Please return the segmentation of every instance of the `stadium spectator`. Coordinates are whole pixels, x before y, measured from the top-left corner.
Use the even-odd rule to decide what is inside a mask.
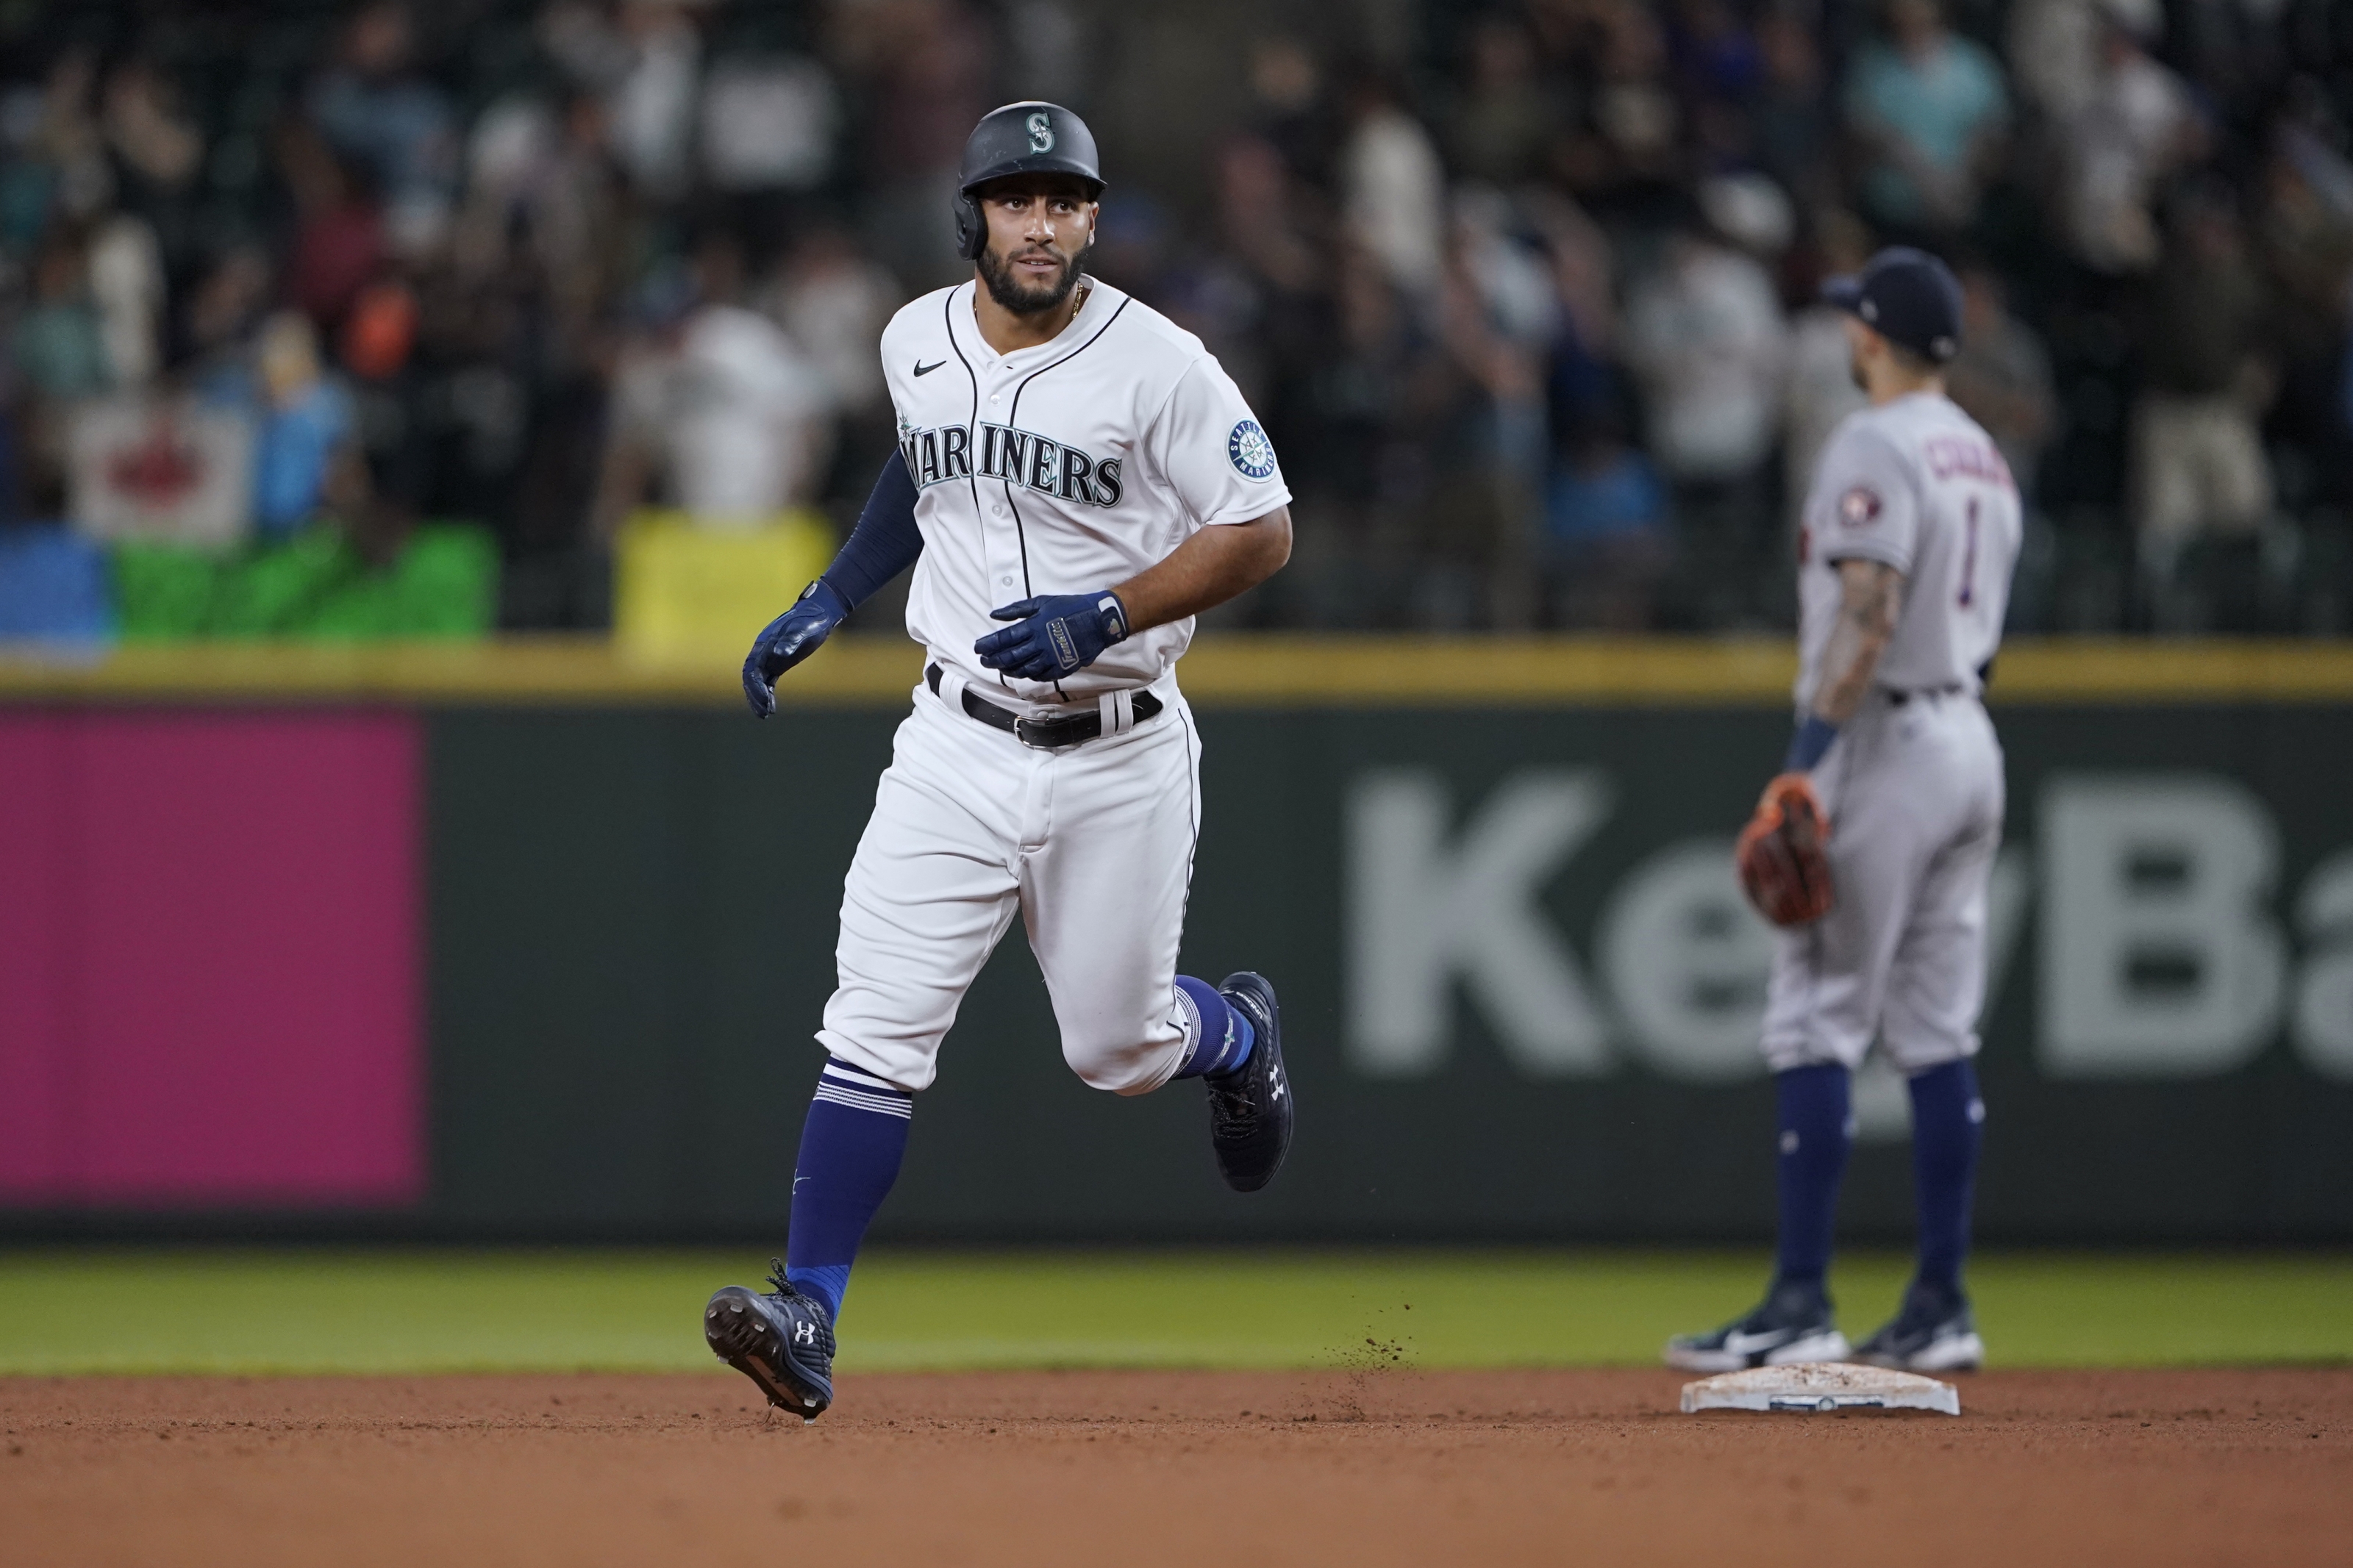
[[[53,405],[103,393],[112,385],[112,374],[100,318],[90,299],[85,249],[68,231],[58,230],[45,244],[34,267],[31,301],[15,324],[11,343],[12,363],[30,392]]]
[[[325,506],[342,511],[354,526],[366,485],[355,437],[355,409],[348,391],[328,374],[322,362],[316,327],[301,312],[280,311],[263,322],[256,347],[258,395],[253,489],[255,521],[264,540],[284,537],[307,523]]]
[[[664,0],[627,0],[619,8],[620,28],[628,64],[611,85],[607,104],[613,147],[639,189],[657,201],[671,202],[685,195],[691,154],[703,42],[691,7]]]
[[[2152,25],[2138,7],[2108,4],[2094,17],[2094,66],[2063,121],[2061,226],[2079,260],[2103,274],[2143,273],[2157,262],[2162,245],[2153,213],[2162,177],[2193,160],[2204,146],[2204,130],[2185,83],[2146,52],[2139,30]]]
[[[1730,0],[1675,0],[1666,12],[1668,54],[1678,100],[1688,117],[1687,135],[1701,171],[1715,172],[1745,165],[1757,156],[1751,114],[1764,72],[1757,39]]]
[[[92,100],[99,64],[92,50],[71,45],[57,53],[38,88],[27,91],[16,107],[32,195],[30,217],[45,217],[48,209],[70,224],[87,224],[107,209],[116,195],[113,169]],[[37,243],[40,225],[35,221],[26,238]]]
[[[103,115],[107,142],[123,166],[152,186],[167,190],[184,186],[197,174],[205,151],[200,132],[179,113],[169,81],[146,59],[134,58],[115,68],[106,83]]]
[[[99,226],[90,241],[88,265],[90,295],[97,315],[111,384],[125,390],[143,387],[153,381],[160,369],[160,332],[166,285],[162,258],[153,231],[142,219],[121,212]]]
[[[701,101],[699,138],[706,179],[713,189],[733,195],[757,193],[768,195],[817,189],[830,174],[839,104],[830,76],[812,59],[792,58],[725,59],[714,63]]]
[[[1558,95],[1539,79],[1534,47],[1524,26],[1514,17],[1491,13],[1474,26],[1470,41],[1471,67],[1454,110],[1450,136],[1455,169],[1465,178],[1507,186],[1519,184],[1535,174],[1559,130]]]
[[[355,161],[339,158],[320,136],[304,124],[288,127],[280,142],[281,171],[297,212],[297,226],[285,266],[285,294],[322,329],[332,330],[359,291],[383,270],[389,255],[385,215],[370,170]]]
[[[1750,479],[1770,453],[1776,430],[1787,345],[1786,325],[1771,280],[1757,260],[1694,224],[1669,239],[1661,264],[1638,280],[1628,302],[1625,323],[1625,355],[1643,391],[1653,456],[1678,488],[1713,491]]]
[[[1787,515],[1792,533],[1802,522],[1802,512],[1820,452],[1841,420],[1868,404],[1855,379],[1845,311],[1811,297],[1824,278],[1856,274],[1873,251],[1872,237],[1861,221],[1844,211],[1824,213],[1818,225],[1812,268],[1800,272],[1809,297],[1791,319],[1784,408],[1782,477]]]
[[[1391,283],[1414,300],[1427,299],[1436,288],[1442,269],[1445,233],[1444,172],[1429,133],[1399,105],[1395,91],[1377,73],[1367,72],[1351,88],[1350,127],[1341,154],[1341,206],[1353,238],[1382,267]]]
[[[173,82],[146,58],[135,55],[115,66],[106,79],[101,118],[118,179],[116,200],[122,216],[141,222],[149,231],[161,265],[184,271],[200,242],[203,221],[198,204],[198,180],[206,149],[200,132],[185,111]]]
[[[1650,629],[1654,622],[1656,591],[1670,564],[1671,536],[1664,488],[1650,460],[1632,445],[1620,420],[1604,415],[1584,421],[1552,477],[1546,500],[1545,523],[1549,623],[1567,628],[1633,633]]]
[[[1866,216],[1889,229],[1937,237],[1959,233],[1971,224],[2008,122],[2007,94],[2000,64],[1983,47],[1947,29],[1936,0],[1887,0],[1883,15],[1888,36],[1863,45],[1850,66],[1843,94],[1846,122],[1865,151],[1867,163],[1859,191]]]
[[[1259,39],[1251,47],[1249,79],[1251,103],[1244,131],[1273,148],[1283,167],[1299,179],[1318,186],[1331,178],[1339,133],[1328,89],[1327,72],[1312,49],[1294,37],[1279,34]]]
[[[1588,8],[1560,7],[1564,19],[1574,19],[1565,41],[1572,68],[1592,79],[1586,116],[1589,129],[1561,150],[1562,171],[1567,184],[1580,198],[1606,211],[1637,210],[1675,175],[1683,117],[1668,77],[1669,58],[1664,35],[1652,10],[1636,0],[1599,0]]]
[[[2161,15],[2156,0],[2012,0],[2005,34],[2005,54],[2025,107],[2059,128],[2070,125],[2092,96],[2099,70],[2100,33],[2104,14],[2124,15],[2130,25],[2141,28]]]
[[[2145,564],[2159,578],[2169,574],[2183,547],[2202,533],[2250,533],[2268,519],[2274,487],[2257,422],[2273,387],[2273,368],[2263,353],[2268,305],[2264,282],[2248,255],[2229,193],[2211,188],[2191,193],[2182,200],[2163,257],[2150,282],[2142,324],[2143,390],[2133,414],[2135,519]]]
[[[337,58],[312,86],[309,106],[311,120],[337,155],[364,170],[369,185],[384,194],[385,230],[391,243],[406,254],[422,254],[439,239],[446,226],[458,170],[458,149],[449,105],[440,89],[415,68],[414,22],[406,5],[382,0],[361,7],[345,26]]]
[[[982,113],[1016,94],[991,91],[997,57],[987,22],[962,0],[879,0],[873,5],[838,6],[831,11],[832,55],[868,109],[859,169],[867,237],[883,266],[912,288],[927,288],[967,278],[970,271],[955,258],[949,208],[963,143]]]
[[[2340,508],[2353,502],[2353,163],[2305,127],[2288,123],[2278,129],[2263,169],[2258,248],[2274,290],[2276,342],[2282,352],[2281,396],[2271,423],[2276,436],[2301,444],[2313,460],[2315,483],[2321,495]]]
[[[596,508],[607,536],[628,512],[659,491],[700,526],[725,528],[759,527],[812,499],[829,454],[831,405],[822,374],[770,320],[739,302],[744,284],[741,247],[731,235],[706,236],[698,255],[693,285],[699,300],[671,313],[624,360],[617,374],[613,432]]]
[[[1825,86],[1826,75],[1815,38],[1794,16],[1777,7],[1759,19],[1757,35],[1761,79],[1750,116],[1755,161],[1808,209],[1821,210],[1837,205],[1836,170],[1832,156],[1833,131]]]
[[[1628,300],[1623,340],[1626,361],[1642,392],[1650,455],[1672,487],[1673,520],[1683,547],[1687,617],[1719,625],[1746,618],[1758,594],[1757,563],[1772,535],[1768,465],[1778,431],[1787,350],[1787,328],[1771,280],[1757,259],[1695,224],[1675,234]]]
[[[1433,487],[1435,426],[1447,390],[1430,334],[1368,251],[1353,246],[1340,251],[1334,288],[1335,330],[1319,361],[1298,367],[1304,384],[1293,425],[1301,454],[1293,580],[1282,585],[1308,626],[1354,628],[1383,624],[1398,612],[1415,563],[1408,536],[1414,514]]]
[[[1983,265],[1970,265],[1958,272],[1963,292],[1963,326],[1958,354],[1946,369],[1947,394],[1991,436],[2031,508],[2042,451],[2056,431],[2056,396],[2049,356],[2038,336],[2009,310],[2005,288],[1998,275]]]
[[[874,345],[903,295],[897,282],[869,257],[863,256],[847,232],[828,225],[810,228],[795,246],[775,279],[765,302],[767,310],[824,381],[828,404],[849,415],[888,415],[887,391]]]

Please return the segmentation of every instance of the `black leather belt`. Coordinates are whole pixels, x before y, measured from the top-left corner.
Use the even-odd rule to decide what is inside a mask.
[[[1883,688],[1891,705],[1901,707],[1916,698],[1939,698],[1960,694],[1966,688],[1957,684],[1922,689],[1908,689]]]
[[[1079,712],[1050,719],[1028,718],[977,696],[968,686],[962,690],[962,708],[970,718],[1014,735],[1025,744],[1039,749],[1058,750],[1098,738],[1103,733],[1101,713],[1092,705]],[[1164,704],[1149,691],[1137,690],[1131,697],[1132,712],[1137,724],[1151,720],[1163,710]],[[942,669],[933,663],[925,670],[926,682],[935,696],[942,688]]]

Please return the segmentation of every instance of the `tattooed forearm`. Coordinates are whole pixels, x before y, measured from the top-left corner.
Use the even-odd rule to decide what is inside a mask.
[[[1823,684],[1814,697],[1814,712],[1832,724],[1841,724],[1853,716],[1870,689],[1879,659],[1892,636],[1900,607],[1903,574],[1878,562],[1850,558],[1838,563],[1843,600],[1823,657]]]

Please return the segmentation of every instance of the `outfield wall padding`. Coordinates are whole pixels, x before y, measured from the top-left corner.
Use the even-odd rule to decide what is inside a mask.
[[[1281,985],[1302,1123],[1291,1163],[1271,1192],[1240,1198],[1216,1182],[1197,1086],[1127,1101],[1086,1090],[1061,1064],[1050,1008],[1017,928],[976,985],[916,1114],[904,1175],[875,1234],[901,1239],[1128,1241],[1755,1238],[1771,1225],[1770,1089],[1753,1046],[1767,938],[1733,888],[1728,843],[1786,739],[1787,718],[1767,705],[1203,707],[1205,815],[1183,963],[1197,974],[1259,967]],[[0,1181],[1,1226],[56,1236],[142,1217],[162,1226],[323,1209],[359,1228],[479,1237],[777,1237],[786,1220],[794,1144],[820,1054],[810,1038],[829,985],[839,888],[902,710],[787,709],[765,725],[718,706],[565,704],[303,710],[305,722],[413,722],[422,755],[413,836],[359,821],[351,833],[410,845],[423,890],[413,1030],[425,1068],[425,1178],[411,1188],[216,1194],[166,1182],[108,1193]],[[1981,1068],[1989,1104],[1981,1229],[2001,1241],[2353,1241],[2353,821],[2342,805],[2353,756],[2353,703],[1996,704],[2009,762],[2010,823],[1989,909],[1994,983]],[[1862,1077],[1845,1219],[1854,1236],[1903,1237],[1911,1202],[1902,1084],[1874,1068]],[[191,907],[146,912],[153,931],[269,885],[191,884],[206,829],[185,811],[143,840],[158,893]],[[251,1081],[237,1039],[162,1025],[142,1047],[197,1081]],[[294,987],[274,1035],[331,1046]],[[190,965],[123,965],[115,984],[190,984]],[[234,727],[251,715],[195,708],[175,723]],[[16,1029],[0,1078],[34,1058]],[[315,848],[302,858],[313,879],[345,874]]]

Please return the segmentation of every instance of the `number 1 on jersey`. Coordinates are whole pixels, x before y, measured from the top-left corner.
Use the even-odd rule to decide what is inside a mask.
[[[1963,608],[1971,607],[1974,599],[1973,584],[1978,548],[1979,530],[1979,499],[1973,496],[1968,501],[1966,513],[1966,538],[1964,560],[1961,567],[1957,603]]]

